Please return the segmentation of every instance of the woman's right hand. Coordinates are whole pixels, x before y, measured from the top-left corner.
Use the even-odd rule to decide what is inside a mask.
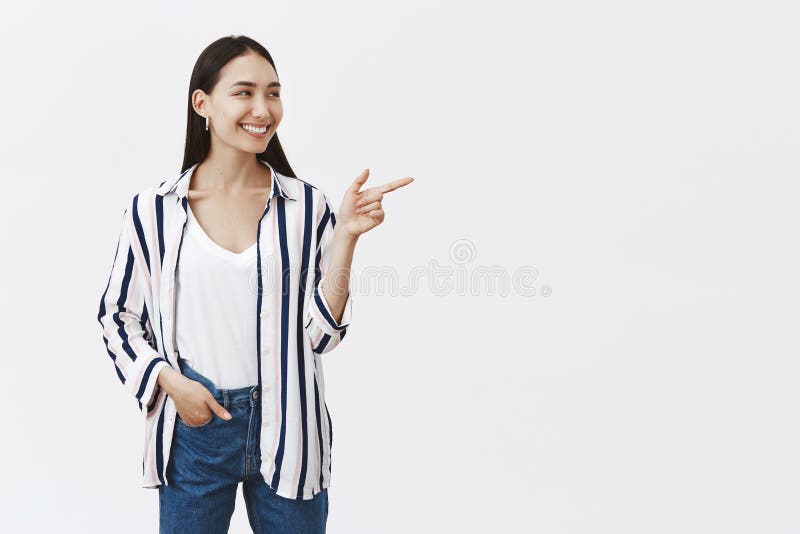
[[[176,372],[178,376],[174,376],[172,386],[168,392],[173,399],[179,416],[188,426],[201,426],[210,421],[213,416],[212,412],[224,419],[230,420],[232,416],[223,406],[219,404],[211,393],[202,383],[188,378]]]

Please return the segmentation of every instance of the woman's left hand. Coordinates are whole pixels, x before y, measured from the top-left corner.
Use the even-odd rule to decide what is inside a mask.
[[[337,229],[341,227],[350,236],[357,237],[382,223],[385,215],[381,205],[384,194],[411,183],[414,179],[410,177],[401,178],[360,191],[361,186],[366,182],[369,174],[369,168],[360,174],[346,191],[337,213]]]

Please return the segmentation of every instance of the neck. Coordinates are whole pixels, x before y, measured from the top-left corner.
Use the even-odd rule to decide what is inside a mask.
[[[225,193],[237,193],[249,188],[258,188],[269,187],[270,171],[264,164],[258,161],[255,154],[233,149],[225,150],[216,150],[212,148],[207,156],[198,166],[195,170],[190,189],[199,190],[215,191]]]

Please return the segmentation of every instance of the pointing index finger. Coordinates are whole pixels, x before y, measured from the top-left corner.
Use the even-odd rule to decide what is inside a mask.
[[[414,177],[405,177],[390,181],[378,187],[382,193],[386,193],[395,190],[408,184],[414,181]]]

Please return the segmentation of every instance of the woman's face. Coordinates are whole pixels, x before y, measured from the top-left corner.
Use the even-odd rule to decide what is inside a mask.
[[[192,95],[194,108],[200,115],[209,117],[209,129],[212,136],[212,142],[220,142],[245,152],[257,154],[264,151],[282,119],[283,111],[280,95],[281,88],[275,70],[267,60],[258,54],[250,53],[233,59],[220,70],[220,80],[209,95],[198,89]]]

